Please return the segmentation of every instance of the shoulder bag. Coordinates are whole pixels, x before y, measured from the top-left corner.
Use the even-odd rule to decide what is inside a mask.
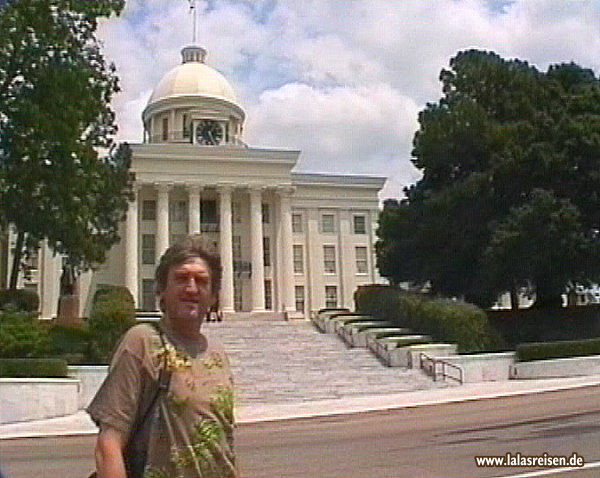
[[[123,451],[123,456],[126,470],[127,478],[142,478],[147,458],[147,452],[152,425],[152,421],[149,419],[155,409],[160,395],[167,392],[169,387],[171,376],[171,371],[167,370],[166,354],[163,365],[160,369],[158,380],[155,385],[150,399],[139,408],[134,421],[131,432],[126,445]],[[164,335],[159,325],[154,322],[147,322],[158,332],[163,348],[167,348]],[[88,478],[97,478],[97,472],[93,472]]]

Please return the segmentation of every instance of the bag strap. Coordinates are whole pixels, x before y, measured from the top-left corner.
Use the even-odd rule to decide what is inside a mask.
[[[164,353],[164,361],[162,366],[159,370],[158,384],[153,383],[152,395],[151,399],[142,402],[141,407],[135,418],[127,443],[123,451],[123,455],[128,478],[142,478],[146,462],[148,440],[149,436],[148,419],[155,408],[157,400],[162,393],[168,390],[172,373],[168,370],[167,363],[167,357]],[[147,323],[155,329],[159,336],[162,344],[163,350],[166,350],[166,342],[163,332],[157,322]]]
[[[146,408],[140,416],[140,419],[131,435],[133,437],[142,426],[152,411],[161,392],[165,392],[168,391],[172,372],[167,369],[167,357],[164,353],[163,366],[159,369],[158,386],[154,392],[154,393]],[[158,333],[163,349],[166,350],[166,341],[161,327],[155,322],[148,322],[156,331]]]

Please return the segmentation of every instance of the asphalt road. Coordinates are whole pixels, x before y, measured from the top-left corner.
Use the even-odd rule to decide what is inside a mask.
[[[484,478],[510,476],[541,476],[533,473],[537,468],[476,468],[474,456],[514,454],[531,455],[570,455],[575,452],[584,458],[586,463],[600,463],[600,385],[572,390],[505,398],[348,415],[240,425],[236,440],[238,457],[243,478],[404,478],[454,477],[465,478]],[[81,437],[7,440],[0,441],[0,465],[9,478],[57,477],[64,478],[82,478],[92,469],[93,436]],[[561,478],[588,478],[600,476],[600,467],[583,470],[548,474],[542,476]]]

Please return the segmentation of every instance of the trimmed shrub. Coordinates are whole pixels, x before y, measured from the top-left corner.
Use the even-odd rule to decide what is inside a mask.
[[[533,308],[513,310],[491,310],[486,312],[491,323],[502,335],[508,344],[514,347],[521,343],[566,341],[590,339],[600,337],[600,304],[590,304],[585,306],[572,306],[557,308]]]
[[[381,319],[393,322],[396,326],[409,328],[420,334],[429,334],[437,341],[456,343],[460,352],[491,351],[501,350],[504,345],[502,338],[491,326],[484,311],[473,305],[464,302],[447,299],[432,298],[424,294],[411,293],[392,286],[378,285],[360,286],[355,294],[356,307],[359,312],[373,315]]]
[[[33,357],[40,357],[47,353],[49,342],[48,334],[47,330],[32,313],[18,312],[0,314],[0,357],[7,358],[22,357],[20,358]]]
[[[36,291],[28,289],[2,289],[0,292],[0,310],[11,311],[37,312],[39,308],[39,297]]]
[[[428,344],[432,342],[426,337],[420,338],[415,338],[405,337],[407,338],[402,338],[398,340],[396,344],[397,348],[413,345],[414,345]]]
[[[94,304],[100,301],[104,298],[109,297],[112,299],[120,300],[124,302],[127,302],[134,306],[134,300],[132,295],[128,288],[124,286],[120,286],[103,284],[98,286],[97,290],[95,292],[92,302]]]
[[[105,287],[96,292],[88,321],[89,331],[91,338],[91,360],[107,363],[113,350],[121,337],[130,327],[136,324],[134,302],[130,292],[124,287]]]
[[[516,350],[516,356],[519,361],[528,361],[550,359],[565,358],[583,356],[600,355],[600,338],[590,339],[574,341],[564,341],[541,343],[532,343],[520,344]]]
[[[48,355],[54,357],[62,358],[70,364],[77,364],[94,362],[94,355],[91,351],[91,335],[87,326],[53,326],[48,331],[49,342],[48,351]]]
[[[37,359],[27,358],[12,358],[10,359],[0,359],[0,377],[7,378],[64,378],[68,376],[68,366],[65,360],[54,358]]]

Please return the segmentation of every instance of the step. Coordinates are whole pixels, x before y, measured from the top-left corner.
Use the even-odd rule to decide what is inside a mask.
[[[415,390],[435,388],[448,385],[434,383],[420,371],[385,367],[371,352],[365,349],[348,349],[336,336],[319,333],[309,321],[286,321],[231,320],[218,323],[208,323],[203,326],[205,333],[223,343],[230,357],[238,396],[238,402],[242,404],[263,403],[278,403],[339,398],[352,396],[384,394]]]

